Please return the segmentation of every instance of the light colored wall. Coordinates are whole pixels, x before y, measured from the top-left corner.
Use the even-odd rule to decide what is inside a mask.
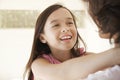
[[[0,0],[0,9],[15,9],[19,10],[17,9],[24,10],[42,10],[46,8],[48,6],[55,3],[60,3],[68,7],[72,10],[80,10],[84,8],[84,4],[83,6],[82,2],[83,4],[82,0],[34,0],[36,1],[32,0]],[[73,6],[74,5],[76,6]]]
[[[32,29],[24,29],[20,28],[22,29],[0,29],[0,64],[1,62],[0,67],[0,80],[11,80],[15,78],[21,78],[24,70],[25,65],[27,62],[28,58],[30,54],[32,42],[33,34],[34,30]]]

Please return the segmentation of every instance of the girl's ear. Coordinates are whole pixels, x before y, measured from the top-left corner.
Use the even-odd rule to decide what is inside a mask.
[[[43,34],[40,34],[39,38],[42,43],[46,43],[47,42],[46,39],[45,39]]]

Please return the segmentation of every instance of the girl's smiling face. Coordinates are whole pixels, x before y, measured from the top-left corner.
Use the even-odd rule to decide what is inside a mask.
[[[59,8],[59,9],[53,12],[48,18],[44,27],[44,30],[42,34],[40,34],[40,38],[41,42],[46,43],[47,43],[51,50],[51,51],[62,50],[68,50],[72,49],[76,42],[77,38],[77,31],[75,23],[73,19],[73,17],[69,11],[67,9],[63,8]]]

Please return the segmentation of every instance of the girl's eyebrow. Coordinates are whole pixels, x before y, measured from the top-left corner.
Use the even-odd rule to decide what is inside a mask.
[[[65,18],[68,20],[73,20],[73,18],[69,17]],[[59,21],[57,20],[53,20],[49,23],[53,23]]]
[[[59,21],[57,20],[53,20],[49,23],[53,23]]]
[[[73,18],[69,17],[67,19],[73,20]]]

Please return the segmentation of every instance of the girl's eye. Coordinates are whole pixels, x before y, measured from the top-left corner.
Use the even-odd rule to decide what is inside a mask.
[[[69,22],[68,24],[73,24],[73,22]]]
[[[61,25],[58,24],[54,24],[56,25],[53,25],[53,27],[57,27]]]
[[[69,25],[73,25],[75,23],[71,22],[66,23]]]

